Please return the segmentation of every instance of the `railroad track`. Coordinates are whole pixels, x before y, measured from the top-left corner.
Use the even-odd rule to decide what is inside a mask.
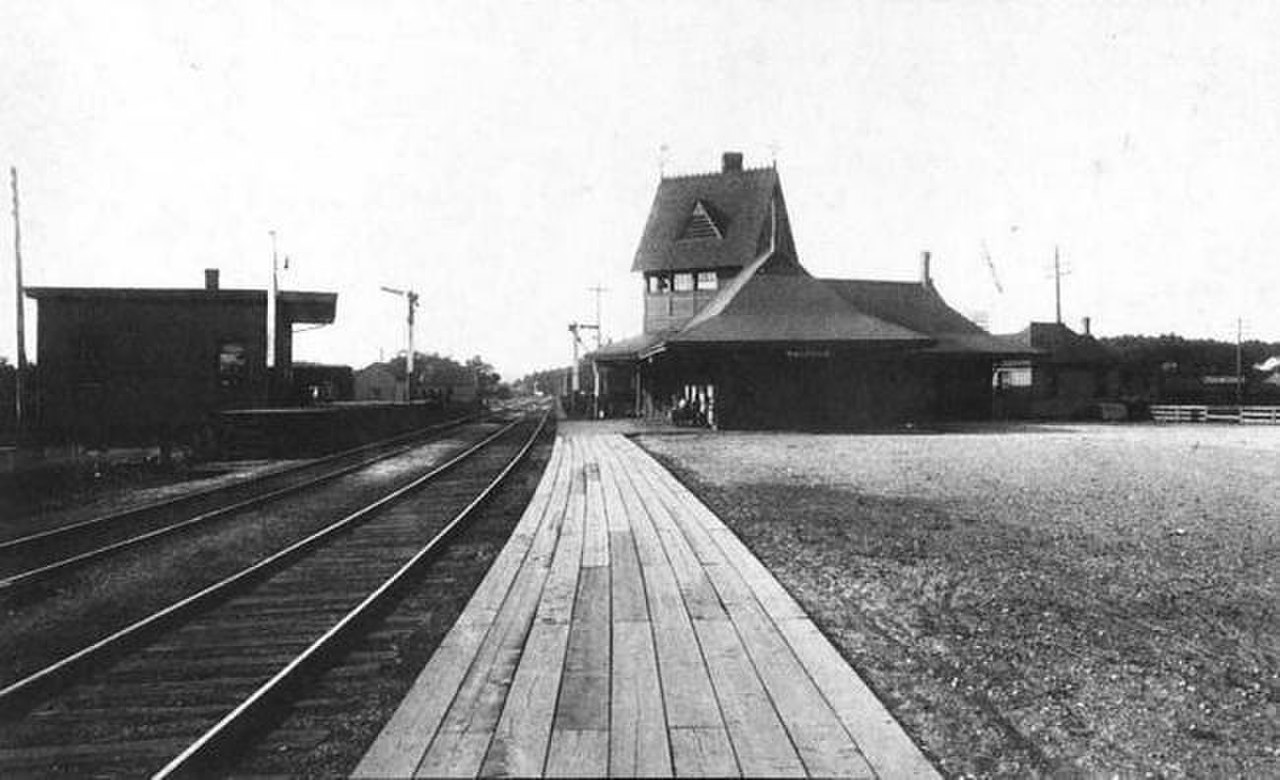
[[[305,540],[60,662],[0,691],[0,776],[65,771],[80,774],[205,771],[225,760],[225,751],[266,719],[271,719],[309,676],[351,638],[446,541],[513,470],[543,430],[547,414],[523,416],[417,480],[373,502]]]
[[[436,436],[477,419],[473,415],[270,472],[243,481],[177,496],[171,499],[130,508],[0,542],[0,594],[25,591],[87,565],[160,538],[251,509],[332,480],[403,453]]]

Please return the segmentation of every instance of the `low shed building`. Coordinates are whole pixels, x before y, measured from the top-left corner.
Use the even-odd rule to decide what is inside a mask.
[[[196,433],[215,410],[266,406],[274,400],[292,403],[295,393],[291,379],[293,324],[334,322],[337,293],[282,291],[276,309],[276,369],[273,383],[266,366],[266,291],[219,289],[217,271],[209,271],[204,288],[184,289],[30,287],[25,292],[38,302],[37,372],[39,429],[46,438],[96,445],[182,440]]]
[[[632,269],[643,275],[644,333],[609,345],[591,355],[600,372],[606,413],[660,415],[726,428],[833,428],[889,425],[909,421],[989,417],[993,363],[1000,359],[1027,353],[1025,349],[990,335],[947,305],[933,285],[926,252],[918,282],[894,282],[816,278],[800,265],[776,169],[743,169],[741,155],[728,153],[720,173],[662,179]]]
[[[1089,319],[1085,317],[1079,334],[1061,322],[1031,322],[1027,328],[1004,338],[1028,349],[1030,354],[1022,359],[1003,361],[998,365],[996,379],[997,407],[1002,416],[1044,418],[1074,418],[1100,415],[1099,404],[1117,400],[1120,388],[1120,357],[1091,335]]]

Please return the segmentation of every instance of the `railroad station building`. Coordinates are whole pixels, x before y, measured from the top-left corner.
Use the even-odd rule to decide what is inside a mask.
[[[334,322],[337,293],[281,291],[277,298],[274,383],[266,365],[267,292],[261,290],[220,288],[216,269],[208,269],[204,288],[174,289],[30,287],[25,292],[38,303],[37,416],[42,436],[51,441],[73,441],[94,445],[180,440],[201,429],[211,411],[260,407],[297,400],[291,368],[293,324]]]
[[[744,169],[742,154],[726,153],[720,172],[661,179],[632,267],[642,277],[643,333],[606,346],[589,356],[601,376],[601,409],[606,415],[661,415],[722,428],[844,428],[892,425],[906,422],[983,418],[991,415],[993,366],[1001,359],[1026,356],[1028,349],[993,336],[949,306],[934,287],[927,252],[921,258],[919,280],[908,282],[816,278],[800,264],[777,168]]]

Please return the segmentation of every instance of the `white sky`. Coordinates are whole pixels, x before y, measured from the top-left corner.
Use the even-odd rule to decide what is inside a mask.
[[[639,331],[639,280],[627,273],[658,181],[659,146],[670,146],[668,172],[713,170],[725,149],[745,151],[748,165],[768,165],[774,144],[802,261],[817,275],[913,279],[921,248],[934,251],[934,279],[961,312],[987,311],[995,332],[1053,317],[1052,253],[1056,242],[1072,274],[1064,279],[1064,319],[1093,315],[1095,334],[1139,333],[1234,338],[1236,317],[1244,317],[1247,337],[1280,340],[1280,5],[1261,2],[749,2],[619,3],[17,2],[0,5],[0,161],[21,171],[25,279],[29,285],[199,287],[204,267],[221,267],[223,287],[263,287],[269,271],[271,228],[293,262],[285,287],[339,292],[337,325],[296,336],[297,358],[362,365],[403,347],[402,305],[378,286],[416,287],[423,297],[416,340],[422,349],[463,357],[480,352],[508,378],[569,360],[568,321],[594,318],[590,285],[603,284],[605,333],[619,338]],[[0,245],[0,355],[14,355],[11,222],[5,218]],[[985,241],[1005,290],[998,295],[981,255]]]

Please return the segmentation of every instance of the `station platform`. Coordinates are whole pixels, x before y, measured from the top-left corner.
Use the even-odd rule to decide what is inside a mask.
[[[462,614],[354,772],[356,777],[419,776],[756,776],[937,777],[937,773],[898,724],[772,575],[712,512],[631,441],[608,430],[573,424],[562,429],[539,487],[510,539]]]

